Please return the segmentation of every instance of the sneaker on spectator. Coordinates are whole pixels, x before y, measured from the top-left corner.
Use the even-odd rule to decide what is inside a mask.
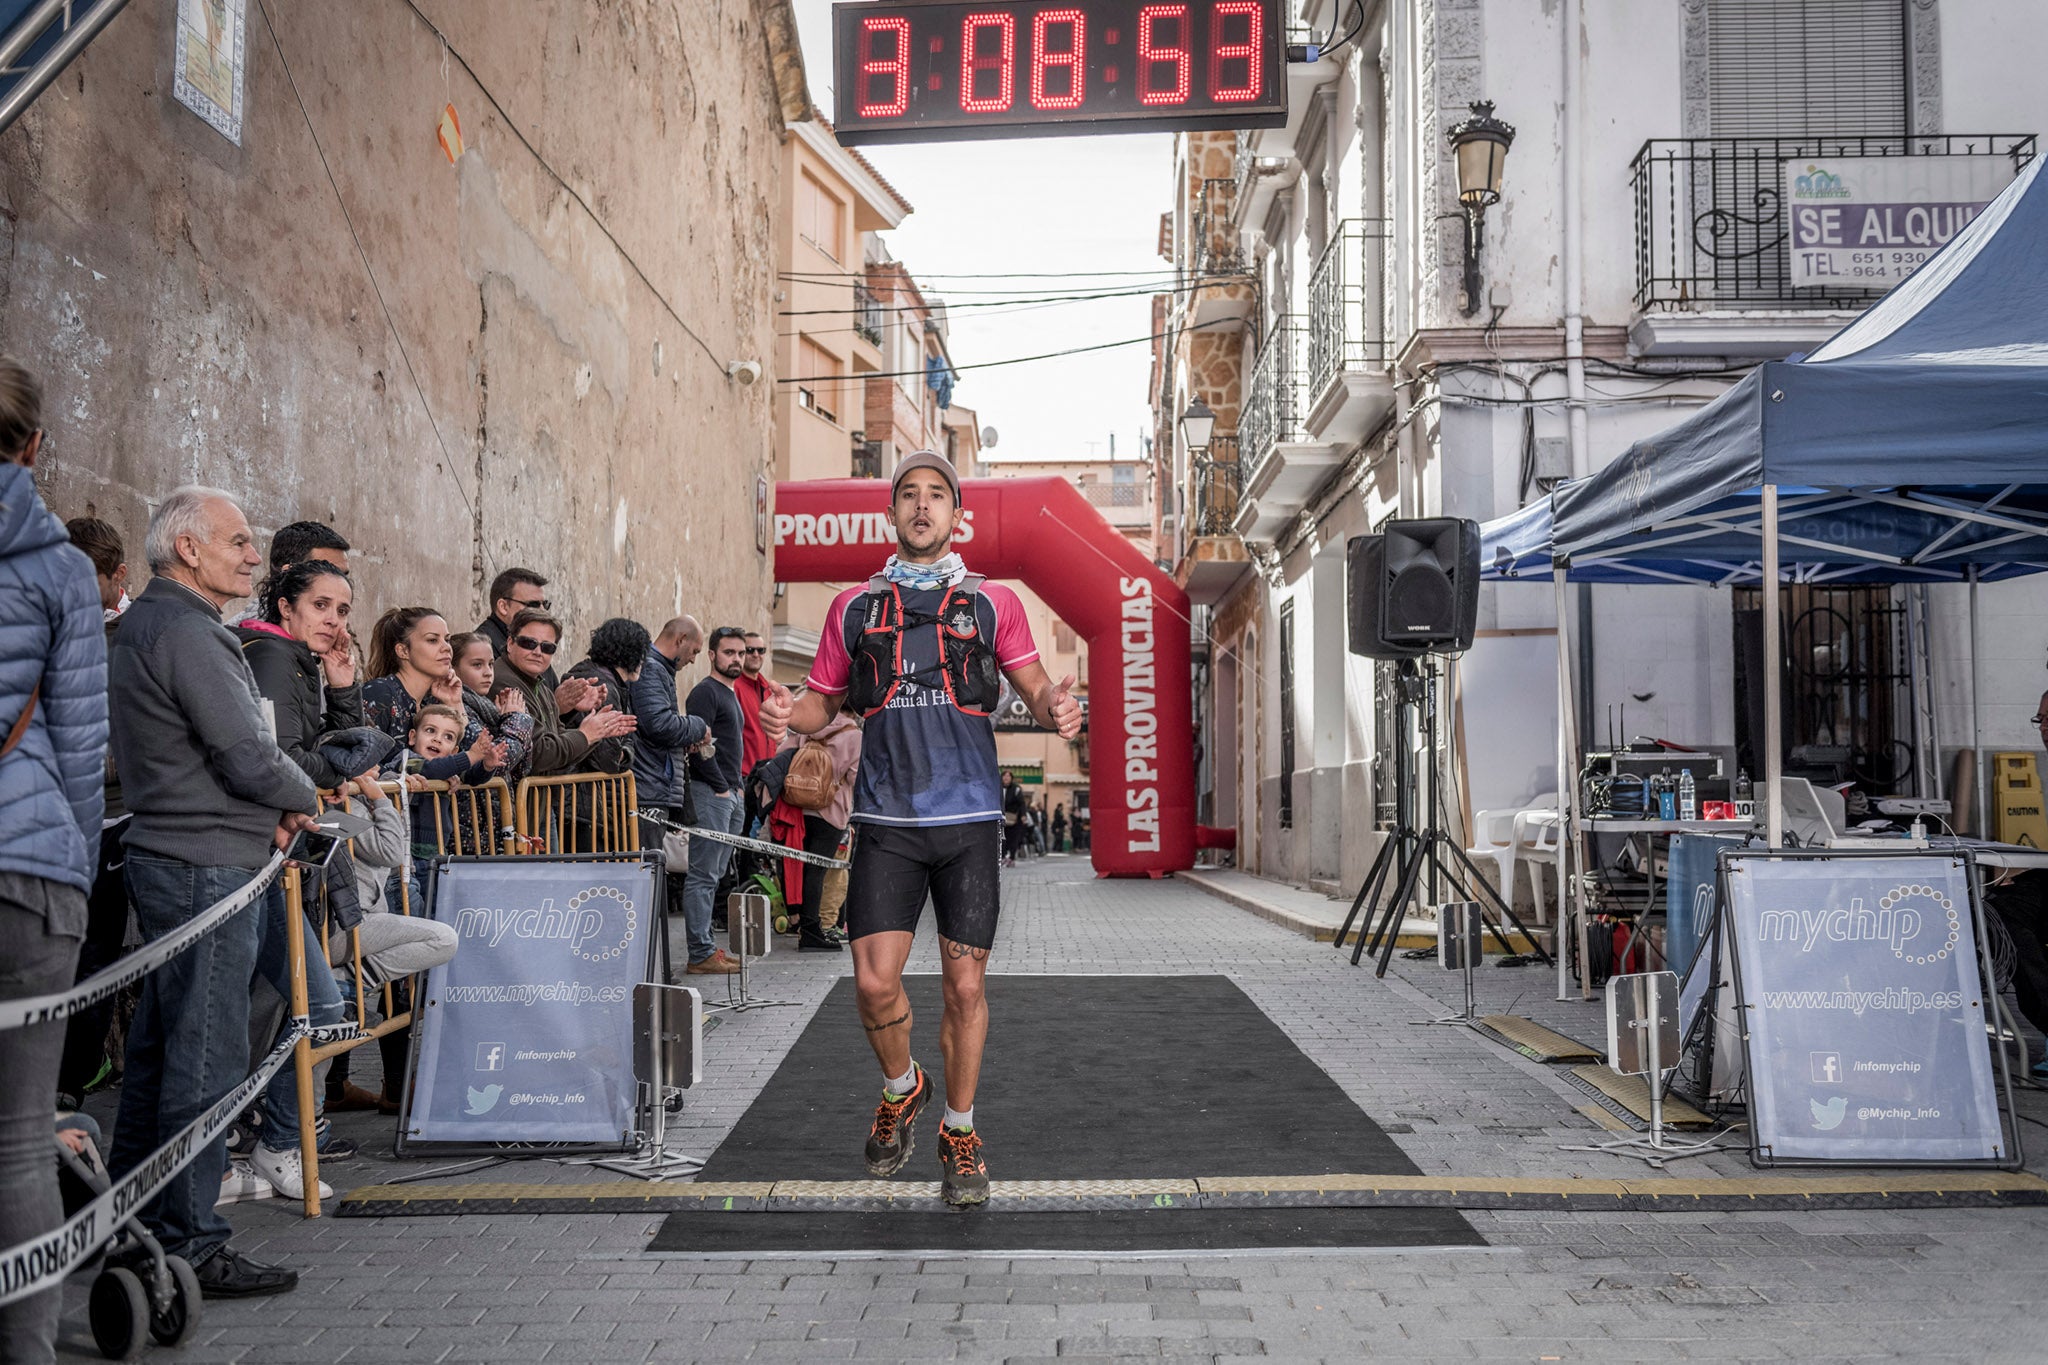
[[[320,1159],[323,1163],[348,1161],[354,1158],[360,1150],[357,1143],[334,1132],[328,1119],[323,1115],[316,1123],[316,1148]]]
[[[304,1198],[305,1188],[303,1162],[300,1153],[296,1148],[282,1152],[275,1151],[259,1143],[249,1162],[256,1172],[269,1182],[280,1196],[295,1200]],[[320,1181],[318,1186],[320,1198],[324,1200],[333,1198],[333,1189],[324,1181]]]
[[[690,963],[686,969],[686,974],[735,974],[740,970],[737,961],[719,951],[701,961]]]
[[[231,1126],[227,1139],[227,1150],[232,1158],[245,1159],[251,1156],[257,1144],[258,1122],[253,1115],[246,1113]]]
[[[220,1194],[215,1207],[220,1207],[235,1203],[272,1198],[276,1193],[275,1187],[266,1179],[255,1171],[247,1160],[235,1160],[230,1162],[223,1175]]]

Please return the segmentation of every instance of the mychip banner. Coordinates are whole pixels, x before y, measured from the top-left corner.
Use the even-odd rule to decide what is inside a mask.
[[[1735,949],[1736,981],[1746,1041],[1754,1149],[1760,1162],[1815,1160],[1863,1164],[2005,1162],[2009,1147],[2001,1125],[1990,1052],[1967,859],[1954,855],[1800,857],[1743,851],[1726,853],[1727,915]]]
[[[460,943],[453,960],[429,972],[416,1012],[415,1084],[403,1136],[409,1142],[503,1143],[516,1141],[628,1146],[635,1124],[633,991],[647,977],[659,888],[651,863],[545,858],[450,859],[439,866],[433,894],[433,918],[454,926]]]
[[[1784,201],[1788,215],[1790,282],[1793,287],[1886,288],[1903,280],[1957,234],[2016,176],[2012,157],[1959,155],[1844,158],[1795,158],[1784,163]]]

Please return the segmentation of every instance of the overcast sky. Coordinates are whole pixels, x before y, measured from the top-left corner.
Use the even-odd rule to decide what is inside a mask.
[[[1171,270],[1156,254],[1158,216],[1171,206],[1171,141],[1165,134],[891,145],[860,149],[916,210],[886,237],[893,254],[950,305],[950,353],[959,367],[1150,335],[1150,292]],[[1085,355],[984,370],[962,369],[954,397],[1000,433],[998,458],[1107,458],[1111,432],[1119,459],[1135,458],[1148,416],[1149,345],[1140,343]],[[813,101],[829,119],[833,109],[830,0],[795,0]],[[1086,282],[1133,291],[1130,297],[1025,309],[959,307],[1000,297],[969,290],[1071,289]],[[1047,272],[1044,280],[957,278],[991,272]],[[1075,280],[1073,274],[1112,271],[1145,272],[1101,281]]]

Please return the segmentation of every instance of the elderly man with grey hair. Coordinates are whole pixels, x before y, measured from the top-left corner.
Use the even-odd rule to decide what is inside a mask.
[[[153,578],[122,619],[108,655],[112,749],[132,821],[125,839],[127,888],[145,939],[160,939],[249,883],[318,809],[313,781],[274,743],[252,675],[221,615],[224,604],[252,593],[252,571],[260,562],[247,521],[228,493],[187,486],[167,496],[150,521],[144,546]],[[237,913],[148,977],[128,1038],[126,1069],[110,1163],[117,1176],[135,1168],[247,1075],[250,986],[271,905]],[[205,1146],[142,1215],[165,1249],[192,1262],[207,1298],[282,1293],[296,1286],[296,1273],[246,1259],[227,1246],[232,1229],[216,1209],[226,1165],[224,1138]]]

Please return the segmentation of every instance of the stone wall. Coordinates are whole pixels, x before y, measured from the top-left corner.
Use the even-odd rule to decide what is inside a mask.
[[[677,609],[765,626],[773,574],[754,540],[754,476],[770,466],[774,333],[771,214],[777,201],[782,118],[804,114],[779,0],[357,0],[335,5],[249,0],[242,144],[228,141],[171,97],[175,4],[131,5],[0,141],[0,343],[45,377],[50,435],[38,480],[60,516],[95,510],[122,529],[135,560],[150,506],[180,482],[216,483],[241,497],[260,536],[295,518],[328,520],[358,546],[358,613],[424,600],[461,623],[476,620],[490,576],[511,563],[542,569],[575,637],[619,611],[654,625]],[[445,105],[454,107],[465,150],[451,162],[436,138]],[[751,388],[728,379],[728,361],[758,358],[768,372]]]

